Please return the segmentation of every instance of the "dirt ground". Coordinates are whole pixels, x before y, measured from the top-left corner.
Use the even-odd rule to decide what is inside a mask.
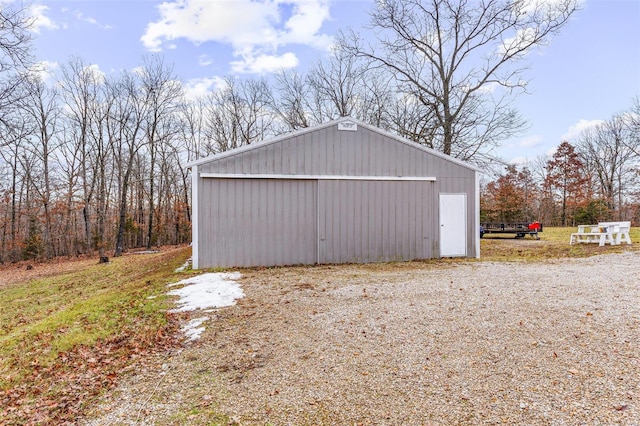
[[[28,280],[52,276],[77,270],[98,262],[98,258],[78,257],[80,258],[61,258],[42,262],[22,261],[14,263],[8,263],[0,266],[0,287]]]
[[[246,295],[234,306],[192,315],[209,317],[202,338],[180,350],[147,361],[117,389],[95,403],[81,424],[136,424],[346,425],[359,424],[391,425],[514,424],[541,425],[640,425],[640,254],[629,252],[584,258],[536,262],[414,262],[394,264],[277,268],[244,271],[240,283]]]
[[[49,260],[27,261],[22,261],[11,263],[0,264],[0,287],[29,280],[53,276],[76,271],[98,263],[99,258],[97,254],[93,255],[84,255],[76,257],[60,257]],[[137,250],[125,253],[124,256],[135,256],[147,253],[149,251]],[[178,246],[166,246],[160,249],[156,249],[164,251],[173,249]]]

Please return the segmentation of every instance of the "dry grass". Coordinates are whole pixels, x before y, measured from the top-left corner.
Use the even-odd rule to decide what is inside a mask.
[[[140,355],[151,352],[171,342],[176,323],[171,324],[165,311],[168,305],[164,289],[167,279],[189,254],[189,248],[183,246],[152,255],[120,257],[107,264],[98,265],[96,260],[64,261],[35,264],[28,270],[24,264],[6,266],[2,272],[6,282],[0,289],[0,424],[61,423],[76,416],[91,398],[113,385],[122,369],[128,366]]]
[[[627,251],[640,251],[640,228],[636,227],[631,229],[630,236],[635,243],[630,246],[625,244],[618,246],[607,245],[601,248],[596,244],[578,244],[568,245],[571,233],[576,232],[576,227],[549,227],[539,234],[540,241],[528,236],[519,240],[508,234],[503,235],[497,234],[486,235],[481,240],[481,261],[538,261],[548,259],[577,258],[609,253],[621,253]]]

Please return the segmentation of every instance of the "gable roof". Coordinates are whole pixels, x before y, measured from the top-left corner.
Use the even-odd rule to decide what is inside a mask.
[[[188,168],[234,156],[280,142],[284,140],[310,133],[343,123],[345,124],[352,123],[400,143],[442,159],[475,171],[481,171],[481,169],[470,163],[455,158],[407,139],[361,121],[350,117],[341,117],[341,118],[280,135],[276,137],[259,142],[254,143],[219,153],[213,154],[185,164]]]

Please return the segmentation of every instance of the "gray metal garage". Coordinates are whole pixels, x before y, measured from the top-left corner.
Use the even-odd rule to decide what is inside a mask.
[[[479,257],[479,170],[475,167],[351,118],[341,119],[191,162],[192,178],[193,268],[290,265],[295,264],[359,263],[461,256]]]

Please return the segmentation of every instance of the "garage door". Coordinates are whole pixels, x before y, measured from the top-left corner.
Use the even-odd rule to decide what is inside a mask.
[[[433,230],[429,226],[429,216],[434,214],[433,198],[431,194],[433,186],[430,182],[408,181],[325,180],[318,182],[319,211],[318,230],[319,242],[319,263],[352,263],[419,259],[431,257],[431,247]]]
[[[264,266],[294,264],[312,264],[317,262],[317,222],[316,217],[317,181],[307,180],[245,179],[204,179],[204,192],[215,195],[210,205],[199,206],[201,217],[199,225],[202,231],[200,241],[200,267],[221,266]]]

